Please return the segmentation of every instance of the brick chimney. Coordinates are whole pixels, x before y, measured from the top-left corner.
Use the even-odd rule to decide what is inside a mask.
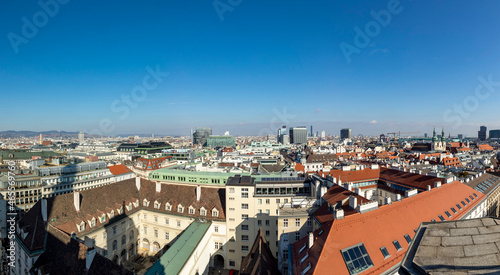
[[[73,193],[74,195],[74,205],[77,212],[81,211],[80,210],[81,203],[80,192],[77,191]]]
[[[136,187],[138,190],[139,192],[140,190],[141,182],[140,177],[137,177],[136,175]]]

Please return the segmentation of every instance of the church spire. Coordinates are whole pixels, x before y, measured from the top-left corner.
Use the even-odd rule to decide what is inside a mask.
[[[445,142],[444,141],[447,139],[445,137],[444,126],[442,126],[442,127],[441,141]]]
[[[434,123],[433,137],[432,138],[433,142],[437,141],[436,132],[435,125]]]

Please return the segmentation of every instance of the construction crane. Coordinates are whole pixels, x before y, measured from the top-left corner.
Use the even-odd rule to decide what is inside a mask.
[[[417,134],[421,132],[417,131],[419,132],[401,132],[400,131],[396,132],[386,133],[389,135],[393,135],[393,141],[397,140],[396,139],[396,134],[398,135],[398,139],[399,138],[401,134]]]

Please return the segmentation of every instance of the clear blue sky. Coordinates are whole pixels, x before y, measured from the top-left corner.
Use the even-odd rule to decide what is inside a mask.
[[[315,131],[338,134],[340,128],[351,127],[354,134],[372,135],[395,131],[417,131],[431,133],[433,124],[445,125],[446,133],[476,135],[480,124],[492,129],[500,128],[498,109],[500,101],[500,86],[491,86],[492,92],[482,88],[480,100],[474,92],[481,83],[478,77],[500,81],[500,1],[401,1],[389,23],[371,38],[370,42],[351,55],[349,64],[339,45],[345,43],[355,46],[355,26],[362,30],[374,20],[370,13],[388,9],[393,1],[256,1],[244,0],[229,11],[218,13],[212,1],[73,1],[58,5],[58,11],[44,23],[43,8],[35,1],[1,1],[0,6],[0,82],[2,109],[0,130],[61,130],[74,131],[100,129],[99,122],[106,118],[114,134],[126,133],[189,134],[189,129],[198,126],[212,126],[217,135],[228,129],[232,134],[255,135],[274,131],[278,125],[313,125]],[[147,66],[169,74],[134,107],[127,107],[121,100],[121,95],[129,95],[148,73]],[[32,37],[23,36],[23,16],[32,24],[34,15],[40,26]],[[462,104],[469,103],[468,114],[460,114],[452,109],[454,104]],[[119,107],[128,108],[128,114],[115,111]],[[13,36],[23,39],[13,46]],[[217,3],[228,4],[228,0],[221,0]],[[277,114],[285,109],[288,115]]]

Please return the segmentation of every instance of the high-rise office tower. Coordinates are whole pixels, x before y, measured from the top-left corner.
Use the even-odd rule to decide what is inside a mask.
[[[292,127],[289,132],[290,134],[290,143],[295,144],[306,144],[307,142],[307,129],[305,126],[302,126],[298,127]]]
[[[478,139],[482,141],[486,140],[487,136],[487,127],[485,126],[480,126],[480,130],[478,132]]]
[[[344,128],[340,130],[340,135],[341,139],[351,139],[352,135],[351,130],[350,128]]]
[[[212,134],[212,128],[210,127],[197,127],[195,132],[193,134],[193,144],[202,145],[202,146],[206,146],[207,140]]]

